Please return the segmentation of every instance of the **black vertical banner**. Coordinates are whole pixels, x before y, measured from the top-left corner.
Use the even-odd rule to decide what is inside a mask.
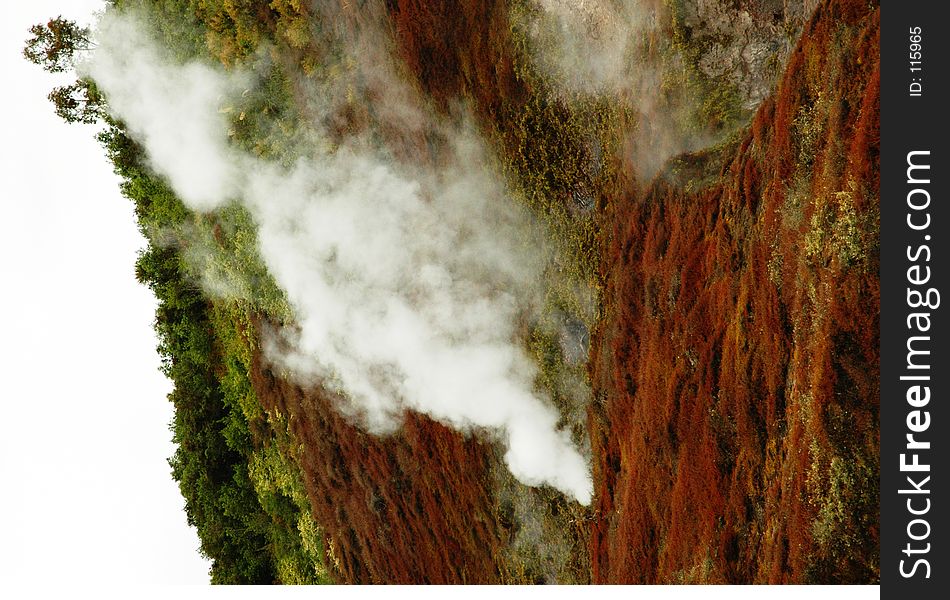
[[[950,415],[945,407],[950,391],[948,309],[942,305],[950,266],[946,237],[950,235],[950,195],[950,149],[946,140],[950,105],[947,82],[950,72],[950,35],[943,2],[901,2],[894,0],[882,4],[881,21],[881,316],[881,579],[883,596],[897,598],[934,598],[947,593],[949,579],[946,482]]]

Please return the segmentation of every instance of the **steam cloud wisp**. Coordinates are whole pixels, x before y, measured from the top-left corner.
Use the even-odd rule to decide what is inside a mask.
[[[318,382],[347,398],[341,408],[377,434],[393,430],[407,408],[467,432],[480,431],[496,434],[506,446],[505,460],[513,475],[527,485],[550,484],[585,505],[591,501],[592,483],[587,461],[558,424],[558,413],[534,387],[537,369],[518,341],[518,329],[535,300],[543,260],[531,220],[509,200],[476,135],[463,127],[451,130],[450,157],[445,167],[413,170],[392,162],[379,152],[355,142],[330,150],[318,127],[308,151],[289,169],[229,146],[225,118],[218,112],[222,102],[252,85],[250,76],[223,72],[197,63],[178,65],[168,60],[134,19],[109,13],[99,23],[99,46],[83,67],[107,95],[110,109],[145,147],[155,172],[165,176],[182,200],[195,211],[209,212],[238,201],[257,223],[260,255],[293,309],[296,327],[281,332],[266,348],[271,359],[305,382]]]

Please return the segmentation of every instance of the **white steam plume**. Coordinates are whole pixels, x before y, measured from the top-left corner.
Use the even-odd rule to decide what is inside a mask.
[[[564,89],[585,95],[623,92],[631,89],[633,82],[644,65],[638,63],[637,46],[644,36],[657,31],[655,15],[638,0],[534,0],[534,13],[526,16],[527,32],[534,45],[533,58],[542,71]]]
[[[83,68],[106,94],[111,109],[144,146],[155,170],[166,177],[185,203],[195,211],[210,211],[236,201],[245,207],[257,223],[260,254],[294,310],[296,325],[267,346],[271,357],[305,380],[316,381],[340,392],[350,404],[342,407],[376,432],[391,431],[408,408],[465,431],[486,431],[499,435],[507,448],[505,459],[513,475],[528,485],[549,484],[587,505],[591,500],[592,483],[587,462],[558,424],[558,414],[535,389],[537,369],[517,340],[519,327],[535,299],[542,260],[534,225],[505,195],[499,176],[489,168],[485,151],[471,130],[453,130],[445,167],[411,171],[354,142],[331,151],[318,130],[308,153],[289,169],[229,147],[226,122],[218,107],[248,84],[248,79],[196,64],[176,65],[167,60],[144,30],[128,17],[106,14],[99,26],[99,45]]]
[[[631,166],[639,177],[650,180],[672,156],[709,145],[714,139],[704,133],[687,130],[677,121],[692,110],[698,100],[681,93],[671,97],[669,91],[663,91],[665,78],[684,72],[681,53],[673,47],[663,25],[668,16],[661,0],[532,0],[524,11],[513,15],[513,24],[527,35],[530,42],[530,60],[548,82],[556,95],[568,98],[606,96],[633,109],[638,114],[637,127],[626,136],[631,155]],[[669,55],[665,60],[657,51],[658,47],[664,47]]]

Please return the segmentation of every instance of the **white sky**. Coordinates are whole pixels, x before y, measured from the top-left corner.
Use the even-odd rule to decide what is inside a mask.
[[[2,414],[0,440],[0,516],[0,582],[48,583],[50,578],[71,583],[208,583],[208,563],[199,556],[197,532],[187,527],[182,500],[165,459],[173,453],[168,426],[173,410],[165,397],[172,385],[161,375],[152,325],[155,301],[150,291],[135,282],[133,267],[137,250],[145,244],[136,228],[131,202],[119,195],[118,181],[94,137],[95,127],[63,124],[45,97],[53,86],[72,81],[73,76],[52,76],[19,55],[31,25],[59,15],[88,24],[105,3],[93,0],[34,0],[9,4],[0,23],[3,135],[0,153],[0,365]]]

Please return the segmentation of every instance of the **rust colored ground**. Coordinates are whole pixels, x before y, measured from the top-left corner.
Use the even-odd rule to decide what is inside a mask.
[[[589,413],[595,468],[597,522],[590,542],[594,582],[874,582],[878,577],[878,286],[879,11],[863,2],[824,3],[809,24],[776,93],[759,108],[752,127],[710,188],[689,194],[667,180],[655,183],[645,196],[614,204],[608,218],[611,235],[605,267],[607,316],[593,346],[592,376],[599,400]],[[822,128],[807,156],[800,156],[806,115],[821,115]],[[859,246],[866,255],[861,261],[851,251]],[[815,230],[835,230],[821,238]]]
[[[258,354],[252,372],[252,382],[266,410],[289,416],[291,431],[300,448],[298,459],[316,519],[333,548],[329,563],[336,563],[336,576],[348,583],[490,583],[499,581],[499,568],[496,562],[500,540],[499,527],[492,513],[485,448],[480,443],[419,415],[408,415],[400,432],[388,437],[371,436],[347,421],[333,405],[328,395],[317,389],[308,391],[275,375]]]

